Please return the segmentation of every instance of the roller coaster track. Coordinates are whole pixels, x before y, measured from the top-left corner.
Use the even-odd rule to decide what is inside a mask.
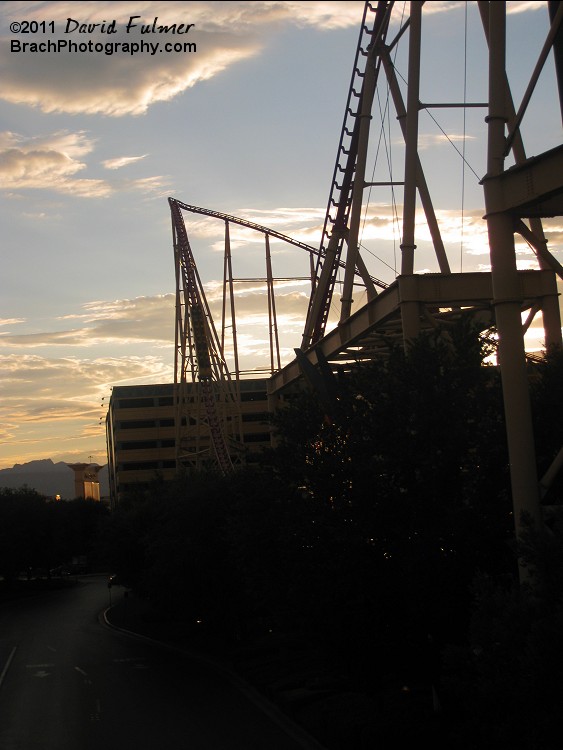
[[[325,332],[338,270],[345,265],[341,260],[343,244],[347,238],[348,222],[352,201],[352,194],[355,177],[365,78],[370,49],[374,44],[383,42],[386,34],[393,2],[367,3],[364,10],[345,112],[319,251],[317,255],[317,260],[302,347],[306,349],[321,339]],[[376,286],[386,288],[387,284],[370,277]],[[356,268],[356,272],[366,279],[366,271]]]
[[[172,218],[178,287],[177,311],[176,360],[175,366],[178,406],[182,409],[182,400],[185,395],[182,389],[186,382],[187,369],[190,365],[199,385],[217,464],[222,474],[229,474],[234,470],[227,441],[217,409],[215,388],[226,388],[230,382],[230,376],[220,348],[217,343],[217,337],[190,245],[180,208],[176,201],[169,199]],[[178,435],[177,442],[178,456],[181,460],[181,441]],[[178,430],[182,423],[182,415],[178,414]]]
[[[282,233],[268,227],[231,215],[209,209],[187,204],[173,198],[169,198],[170,205],[174,204],[181,209],[185,210],[192,213],[211,217],[235,224],[277,239],[306,251],[312,256],[317,257],[317,267],[320,261],[326,257],[326,250],[322,247],[319,249],[302,242]],[[371,276],[371,281],[377,286],[384,288],[388,287],[387,283],[375,277]],[[347,266],[344,261],[338,260],[337,263],[339,268],[343,269]]]

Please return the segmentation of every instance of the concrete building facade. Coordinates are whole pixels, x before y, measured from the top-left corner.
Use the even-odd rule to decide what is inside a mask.
[[[176,423],[175,384],[163,384],[127,386],[117,386],[113,388],[106,419],[106,433],[111,506],[115,507],[128,489],[151,482],[158,476],[165,480],[172,480],[177,474],[176,455],[177,427]],[[271,429],[268,415],[267,379],[240,380],[240,406],[243,444],[246,463],[260,462],[263,449],[271,447]],[[211,450],[210,437],[205,432],[198,437],[198,449]]]
[[[96,501],[100,501],[100,484],[98,474],[102,467],[96,464],[85,463],[66,464],[74,472],[75,498],[87,499]]]

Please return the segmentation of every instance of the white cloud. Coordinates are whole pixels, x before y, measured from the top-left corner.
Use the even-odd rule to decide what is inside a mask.
[[[451,144],[462,143],[465,141],[476,140],[475,136],[459,134],[442,134],[420,133],[418,139],[418,150],[425,150],[436,146],[453,145]],[[401,142],[401,146],[404,142],[404,141]]]
[[[4,355],[3,383],[6,396],[20,395],[26,390],[39,400],[58,379],[61,390],[70,395],[83,375],[83,368],[90,367],[88,378],[84,381],[83,392],[87,393],[91,379],[116,384],[116,375],[105,374],[105,359],[96,356],[98,351],[116,348],[121,351],[127,346],[142,347],[147,354],[147,361],[153,361],[152,376],[163,369],[155,361],[167,367],[167,379],[172,380],[171,364],[173,360],[175,329],[175,295],[167,294],[128,300],[96,301],[84,304],[79,312],[66,315],[61,320],[75,323],[74,327],[63,330],[18,335],[12,333],[0,337],[0,347],[9,354]],[[235,300],[236,322],[240,359],[244,357],[246,370],[254,367],[265,368],[269,367],[268,332],[269,328],[266,284],[257,282],[239,287]],[[299,344],[301,331],[308,304],[310,288],[308,282],[283,281],[276,284],[275,298],[279,336],[282,348],[293,357],[293,347]],[[73,357],[47,359],[50,363],[40,390],[32,391],[29,387],[39,376],[45,357],[31,352],[60,351],[70,352],[74,350],[82,352],[91,351],[91,358],[79,360]],[[206,294],[217,330],[221,327],[222,281],[206,283]],[[230,316],[227,321],[226,353],[229,368],[234,369]],[[74,370],[70,367],[67,374],[56,370],[70,361],[84,362]],[[127,383],[139,376],[132,371],[126,374]],[[108,361],[112,363],[121,361],[122,357]],[[143,370],[142,375],[146,382],[147,371]],[[68,388],[62,382],[69,377]]]
[[[325,213],[325,209],[306,207],[293,208],[281,207],[268,209],[240,208],[233,211],[232,215],[244,220],[273,229],[293,239],[309,245],[316,249],[319,245]],[[209,217],[184,211],[183,216],[189,236],[205,239],[217,238],[218,242],[214,245],[214,249],[222,251],[225,231],[223,222]],[[239,243],[264,245],[264,234],[231,222],[230,227],[231,247]],[[280,242],[274,237],[270,237],[271,248],[279,252]],[[293,248],[290,252],[299,253],[305,253],[306,251]]]
[[[260,53],[265,37],[285,25],[310,26],[327,30],[357,25],[361,16],[362,2],[200,2],[196,3],[146,2],[135,3],[125,2],[40,3],[28,2],[20,3],[2,3],[3,28],[7,28],[10,21],[43,21],[47,18],[55,23],[56,33],[48,38],[53,42],[63,41],[67,46],[59,52],[39,53],[10,51],[9,44],[4,45],[2,98],[12,103],[34,106],[47,113],[63,112],[119,116],[144,114],[153,103],[168,101],[197,84],[212,78],[233,65]],[[108,55],[109,45],[141,43],[193,43],[197,48],[183,52],[139,52],[136,56],[120,50]],[[157,25],[194,24],[187,34],[140,34],[141,24],[150,25],[156,17]],[[105,32],[114,19],[116,34],[101,33],[101,26],[91,33],[66,32],[68,17],[84,24],[106,22]],[[68,51],[69,42],[85,44],[99,44],[99,52]],[[127,25],[131,16],[141,16],[132,22],[137,26],[127,33]],[[33,41],[19,36],[16,41]]]
[[[106,160],[102,162],[103,166],[107,169],[116,170],[129,165],[137,162],[145,158],[146,158],[147,154],[139,156],[132,156],[128,157],[124,156]]]
[[[102,197],[108,195],[112,190],[103,180],[77,178],[76,174],[86,168],[86,164],[77,159],[93,151],[94,143],[84,132],[70,133],[66,132],[54,133],[51,138],[41,137],[28,139],[13,133],[3,133],[0,142],[0,185],[1,189],[18,190],[29,188],[54,190],[61,193],[71,193],[76,195]]]
[[[517,0],[511,1],[507,2],[507,14],[513,14],[531,11],[545,11],[545,4],[536,0]]]
[[[3,462],[7,465],[37,457],[37,446],[52,446],[51,457],[64,450],[63,458],[70,455],[69,450],[103,454],[103,430],[99,426],[99,419],[106,411],[101,404],[102,395],[108,398],[111,386],[173,381],[174,311],[175,295],[166,294],[127,300],[98,300],[87,303],[77,312],[63,316],[58,322],[73,322],[73,327],[67,330],[33,334],[0,336],[0,386],[3,396],[0,406],[0,439],[3,443]],[[239,360],[242,368],[266,370],[269,364],[267,301],[265,286],[258,282],[245,288],[236,303],[239,344]],[[288,361],[293,355],[292,346],[297,346],[309,292],[304,283],[280,282],[276,287],[276,301],[283,357]],[[221,306],[222,282],[214,281],[206,284],[209,303],[218,324]],[[143,354],[127,355],[122,352],[128,343]],[[115,345],[119,356],[100,356],[101,351],[112,351]],[[227,340],[226,347],[232,369],[232,342]],[[65,356],[56,356],[58,351],[65,351]],[[5,319],[6,324],[18,321]],[[75,350],[76,356],[67,354]]]
[[[154,355],[86,358],[72,357],[60,358],[18,353],[0,356],[0,385],[3,395],[0,405],[0,442],[3,447],[1,463],[5,466],[37,458],[37,450],[48,450],[52,460],[68,460],[71,455],[83,456],[93,454],[98,462],[105,463],[105,445],[103,421],[105,410],[102,399],[108,400],[113,385],[141,382],[170,382],[173,377],[170,365],[165,359]]]
[[[59,320],[73,322],[79,325],[64,330],[19,334],[7,334],[0,336],[0,345],[5,348],[32,349],[57,346],[91,348],[104,344],[137,344],[144,343],[173,348],[175,329],[175,294],[166,294],[149,297],[140,297],[128,300],[96,301],[84,304],[79,312],[62,316]],[[267,292],[265,284],[257,282],[237,288],[236,301],[237,326],[268,324]],[[279,323],[302,321],[309,297],[309,282],[287,282],[276,283],[276,305]],[[220,324],[222,300],[222,282],[217,281],[206,284],[206,294],[216,325]]]
[[[270,2],[266,1],[212,2],[198,2],[51,2],[4,2],[1,8],[2,26],[7,29],[11,21],[54,21],[56,32],[48,37],[51,42],[63,41],[67,46],[59,52],[16,52],[6,42],[2,52],[3,84],[0,96],[8,102],[36,107],[47,113],[63,112],[119,116],[144,114],[153,103],[168,101],[199,83],[209,80],[240,61],[261,54],[268,37],[289,26],[310,27],[323,31],[358,26],[364,3],[340,0],[332,2]],[[183,52],[140,52],[134,55],[120,50],[110,54],[108,45],[141,43],[183,42],[196,44],[195,50]],[[142,25],[151,27],[156,18],[156,26],[179,24],[193,25],[186,34],[140,33]],[[464,3],[447,0],[434,0],[423,7],[426,14],[445,13],[464,7]],[[536,10],[541,2],[508,2],[508,13],[517,13]],[[68,18],[80,24],[99,24],[91,33],[67,32]],[[100,51],[78,52],[67,51],[70,44],[98,44]],[[21,42],[39,41],[21,35],[12,39]],[[397,3],[394,19],[400,19],[402,11]],[[127,34],[127,25],[134,16],[133,25]],[[114,20],[116,33],[108,33]]]
[[[163,193],[167,186],[167,179],[161,176],[151,176],[135,179],[104,180],[76,176],[88,170],[88,164],[82,160],[94,151],[97,142],[84,131],[70,132],[65,130],[46,135],[30,138],[11,132],[0,132],[0,189],[11,191],[38,189],[53,191],[60,194],[86,198],[105,198],[118,191],[139,191],[145,193]],[[118,165],[117,160],[109,160],[114,166],[108,168],[115,169],[124,165],[124,156]],[[136,161],[145,157],[130,157],[129,161]]]
[[[151,297],[141,297],[129,300],[123,300],[91,302],[83,305],[81,312],[62,316],[59,320],[80,321],[80,326],[64,330],[44,331],[39,333],[7,334],[0,337],[0,345],[28,349],[42,348],[48,346],[82,347],[90,348],[103,344],[153,343],[172,346],[174,338],[174,311],[175,295],[170,294]]]
[[[139,191],[148,194],[154,194],[157,196],[162,197],[168,194],[170,186],[168,178],[161,176],[152,176],[121,182],[116,184],[116,188],[122,191],[129,190]]]
[[[424,4],[424,14],[431,14],[442,13],[464,8],[466,4],[463,0],[432,0],[432,2],[428,2]],[[543,9],[544,4],[535,0],[509,0],[507,3],[507,13],[518,13]],[[403,5],[398,3],[394,6],[394,14],[396,18],[402,16],[404,12]]]
[[[372,203],[362,208],[361,238],[362,255],[370,273],[378,279],[391,282],[399,271],[400,263],[397,253],[402,233],[402,206],[382,203]],[[462,215],[458,209],[435,210],[447,256],[454,272],[463,254],[463,270],[489,270],[476,262],[479,256],[490,257],[487,221],[483,217],[484,209],[465,209]],[[317,248],[319,244],[325,210],[318,208],[289,208],[256,209],[248,207],[232,210],[233,215],[272,228]],[[224,251],[224,222],[200,215],[183,212],[188,233],[192,241],[192,250],[198,263],[200,241],[205,241],[217,254]],[[305,251],[272,239],[271,245],[274,276],[306,276],[309,272],[308,255]],[[254,253],[263,258],[264,238],[262,234],[231,223],[230,228],[232,258],[235,267],[238,258],[243,256],[247,259]],[[437,271],[430,232],[423,211],[418,209],[416,219],[416,239],[419,246],[416,255],[416,270],[419,274],[426,268]],[[562,250],[563,233],[559,219],[545,219],[544,226],[551,253],[557,256]],[[516,235],[518,248],[525,250],[526,246]]]
[[[24,323],[26,319],[22,318],[6,318],[4,319],[0,318],[0,326],[9,326],[17,324]]]

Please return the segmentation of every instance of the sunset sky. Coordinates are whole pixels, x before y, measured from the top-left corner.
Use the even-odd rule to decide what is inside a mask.
[[[175,279],[168,198],[243,217],[318,247],[327,202],[364,2],[117,2],[5,2],[1,3],[0,174],[2,236],[0,294],[0,469],[35,459],[106,462],[103,417],[112,386],[173,380]],[[486,109],[448,110],[421,112],[419,149],[442,226],[453,271],[489,270],[481,179],[485,175]],[[421,101],[483,101],[487,99],[486,49],[475,3],[436,1],[424,4]],[[508,67],[519,103],[549,26],[546,2],[510,2]],[[366,212],[362,242],[370,248],[370,268],[377,277],[391,282],[398,271],[400,231],[389,195],[373,190]],[[526,151],[531,156],[561,143],[561,123],[550,57],[523,126]],[[186,214],[187,228],[198,268],[215,311],[221,290],[223,224]],[[256,283],[238,301],[241,358],[248,369],[266,365],[264,289]],[[305,282],[279,284],[277,302],[285,362],[300,343],[309,291]],[[184,52],[37,52],[17,46],[50,40],[80,43],[189,42],[196,46]],[[235,276],[264,276],[263,238],[239,232],[233,238]],[[402,180],[401,148],[393,113],[382,130],[374,114],[371,151],[390,147],[383,166]],[[273,249],[276,276],[303,276],[308,270],[304,251],[275,243]],[[417,272],[437,270],[422,223],[417,238]],[[194,24],[186,35],[138,34],[141,23],[151,26],[157,17],[157,24]],[[545,223],[551,251],[563,262],[562,222]],[[536,267],[532,254],[525,245],[518,245],[519,266]],[[67,25],[100,24],[93,32],[66,31]],[[406,79],[407,72],[402,49],[396,65]],[[127,22],[134,17],[139,28],[126,32]],[[402,4],[397,4],[394,24],[399,23]],[[469,165],[462,171],[461,151]],[[106,33],[114,19],[116,33]]]

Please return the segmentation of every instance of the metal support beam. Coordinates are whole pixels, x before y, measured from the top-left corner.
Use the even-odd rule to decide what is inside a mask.
[[[519,538],[523,530],[523,513],[528,516],[536,528],[540,528],[542,520],[539,498],[532,419],[521,316],[521,300],[515,254],[513,218],[506,212],[494,213],[492,207],[499,205],[499,180],[484,180],[484,187],[491,260],[495,312],[499,339],[499,359],[502,383],[510,466],[515,532]],[[506,38],[506,8],[504,2],[490,2],[489,7],[489,28],[490,42],[489,65],[488,164],[488,176],[494,177],[504,174],[505,125],[507,121],[506,100],[505,50]],[[526,578],[526,572],[521,569],[521,579]]]
[[[516,217],[525,217],[529,219],[529,230],[521,220],[517,219],[516,229],[536,250],[540,268],[552,268],[558,273],[555,260],[548,251],[541,218],[563,213],[562,193],[563,189],[563,165],[558,154],[558,149],[528,160],[519,128],[512,127],[516,120],[516,112],[506,71],[504,75],[505,101],[509,125],[514,133],[511,146],[514,158],[517,166],[494,178],[505,183],[498,190],[490,191],[500,197],[502,204],[497,206],[497,211],[508,210]],[[561,319],[558,300],[549,298],[542,306],[543,323],[546,347],[562,347],[561,326]],[[489,3],[479,0],[478,5],[486,40],[490,50],[489,19]],[[562,36],[560,30],[554,43],[554,51],[556,55],[555,44]]]
[[[271,370],[269,374],[273,374],[276,369],[280,369],[281,365],[280,351],[275,298],[274,280],[272,269],[269,235],[265,234],[266,261],[267,283],[268,307],[269,329],[270,365]]]
[[[484,317],[487,321],[492,322],[493,287],[491,274],[482,272],[466,272],[447,274],[417,274],[401,277],[336,328],[324,336],[317,346],[310,349],[305,353],[313,365],[318,364],[317,352],[321,350],[326,360],[334,361],[352,347],[362,347],[372,333],[392,323],[394,329],[400,329],[400,311],[403,304],[412,303],[421,308],[435,310],[442,308],[469,308],[461,314]],[[523,308],[534,306],[538,300],[543,304],[546,299],[557,300],[557,287],[554,274],[550,271],[525,270],[517,272],[518,298],[524,301]],[[269,388],[270,393],[278,393],[300,377],[301,372],[297,362],[293,360],[270,379]],[[348,358],[353,361],[354,353]],[[438,325],[441,318],[437,315]]]
[[[401,275],[410,275],[414,273],[415,232],[415,224],[417,185],[416,180],[417,172],[419,103],[420,61],[422,8],[423,3],[418,0],[413,0],[410,4],[411,9],[410,16],[408,82],[406,128],[406,133],[403,222],[403,233],[401,247],[402,254]],[[406,344],[419,334],[419,308],[416,303],[404,302],[401,308],[403,324],[403,335]]]

